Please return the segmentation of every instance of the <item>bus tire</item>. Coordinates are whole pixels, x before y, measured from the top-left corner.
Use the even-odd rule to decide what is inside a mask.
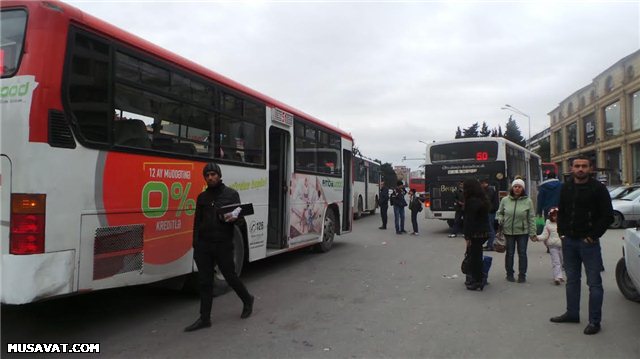
[[[335,227],[336,223],[334,211],[328,207],[325,217],[323,226],[322,237],[322,242],[315,245],[314,247],[315,251],[321,253],[325,253],[331,250],[333,242],[335,235]]]
[[[237,275],[240,276],[244,265],[245,257],[245,249],[244,239],[240,229],[238,226],[234,226],[234,234],[233,238],[234,252],[233,251],[234,258],[235,270]],[[214,270],[214,282],[213,295],[216,296],[222,295],[230,290],[230,288],[228,284],[219,270],[217,264]]]
[[[358,199],[357,207],[357,211],[354,214],[354,218],[356,218],[356,219],[361,217],[363,213],[363,201],[361,196],[359,196]]]
[[[615,229],[623,228],[625,221],[623,216],[622,213],[618,212],[619,211],[614,211],[613,218],[614,216],[614,221],[611,223],[610,228]]]
[[[617,263],[615,272],[616,280],[617,285],[620,291],[626,299],[633,301],[640,302],[640,289],[635,287],[629,276],[626,266],[625,259],[623,256]]]

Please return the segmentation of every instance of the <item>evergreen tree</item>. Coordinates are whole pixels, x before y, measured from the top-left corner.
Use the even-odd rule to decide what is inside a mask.
[[[521,134],[521,132],[515,120],[510,116],[507,122],[506,126],[506,130],[503,137],[521,146],[525,147],[526,143],[524,139]]]
[[[478,128],[479,126],[477,122],[465,129],[463,131],[463,137],[468,138],[475,137],[479,137],[478,134]]]
[[[491,137],[498,137],[498,132],[496,128],[494,128],[491,132]]]
[[[482,126],[480,132],[480,137],[489,137],[491,134],[491,132],[488,127],[485,121],[483,121]]]
[[[498,137],[503,137],[503,135],[502,130],[500,125],[499,124],[498,131]]]
[[[462,132],[459,126],[458,126],[455,134],[455,138],[457,139],[462,137]]]
[[[385,185],[389,188],[395,188],[397,181],[397,177],[395,172],[391,164],[387,162],[387,163],[382,164],[380,168],[381,172],[382,179],[385,183]]]

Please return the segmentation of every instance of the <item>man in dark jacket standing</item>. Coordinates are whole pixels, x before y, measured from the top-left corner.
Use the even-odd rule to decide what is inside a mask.
[[[562,186],[561,182],[557,179],[555,173],[551,172],[548,176],[548,179],[542,182],[539,187],[538,191],[537,200],[537,207],[536,214],[540,216],[548,217],[548,210],[554,207],[557,207],[560,199],[561,186]]]
[[[600,332],[601,323],[601,313],[603,298],[603,289],[601,275],[601,271],[603,267],[601,248],[599,240],[613,220],[613,211],[610,196],[605,186],[589,176],[592,168],[590,159],[584,156],[579,156],[572,161],[572,179],[562,186],[560,197],[557,229],[561,239],[565,269],[567,277],[566,294],[567,308],[565,314],[549,319],[556,323],[580,323],[579,314],[582,264],[584,265],[589,291],[589,323],[584,330],[584,334],[591,335]]]
[[[240,214],[221,210],[224,206],[240,205],[240,198],[237,191],[223,184],[221,178],[221,168],[215,163],[211,162],[204,166],[203,173],[208,188],[197,197],[193,234],[194,259],[198,268],[199,285],[201,301],[200,308],[200,317],[191,325],[184,329],[189,332],[211,326],[210,318],[213,296],[214,268],[216,264],[227,282],[240,298],[244,304],[241,319],[251,316],[254,300],[236,274],[233,256],[234,249],[233,245],[234,223]]]
[[[397,186],[393,192],[390,197],[390,201],[394,209],[394,220],[395,224],[396,234],[401,234],[406,233],[404,226],[405,219],[404,208],[408,205],[405,199],[406,191],[402,180],[397,181]]]
[[[382,226],[378,229],[386,229],[387,223],[387,218],[388,220],[387,214],[389,198],[389,190],[384,181],[381,181],[378,199],[380,209],[380,213],[382,222]]]

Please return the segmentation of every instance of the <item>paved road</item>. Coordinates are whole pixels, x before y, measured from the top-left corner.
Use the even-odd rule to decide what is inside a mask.
[[[503,254],[490,253],[494,257],[489,286],[482,292],[470,292],[465,289],[459,267],[463,251],[463,239],[447,239],[445,222],[421,220],[421,236],[395,235],[393,231],[378,231],[379,217],[375,215],[356,220],[354,233],[338,238],[333,250],[326,254],[296,252],[250,264],[243,276],[249,288],[257,297],[254,314],[250,319],[240,320],[241,303],[232,293],[214,299],[213,328],[185,334],[181,329],[197,318],[198,298],[170,290],[145,287],[111,290],[26,306],[2,308],[2,354],[6,358],[6,342],[101,343],[101,358],[132,357],[172,358],[187,357],[245,358],[400,358],[437,357],[466,358],[640,358],[640,304],[625,300],[617,289],[614,276],[615,265],[621,254],[620,241],[624,230],[610,230],[603,241],[606,271],[604,275],[605,296],[603,330],[596,336],[586,336],[581,332],[586,324],[586,298],[583,294],[583,324],[553,324],[547,319],[564,311],[564,287],[553,286],[549,258],[541,244],[530,243],[528,281],[525,285],[504,281]]]

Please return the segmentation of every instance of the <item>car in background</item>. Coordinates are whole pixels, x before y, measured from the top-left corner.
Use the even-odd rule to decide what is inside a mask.
[[[633,301],[640,302],[640,231],[636,228],[632,229],[627,229],[624,238],[624,243],[622,248],[623,256],[617,263],[615,273],[617,286],[625,298]]]
[[[614,229],[623,228],[627,222],[640,220],[640,191],[636,190],[619,199],[612,200],[612,203],[614,220],[610,227]]]
[[[617,199],[619,199],[639,189],[640,189],[640,184],[634,184],[630,185],[625,185],[608,187],[609,193],[612,200]]]

